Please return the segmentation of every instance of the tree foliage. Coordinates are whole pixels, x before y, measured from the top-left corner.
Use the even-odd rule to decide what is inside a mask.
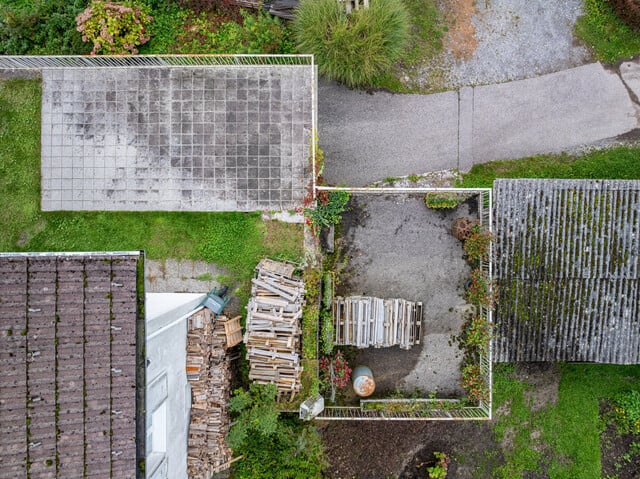
[[[15,55],[87,54],[89,49],[82,43],[81,36],[76,30],[75,18],[86,6],[86,0],[56,0],[23,2],[10,0],[0,3],[0,54]]]
[[[314,427],[304,426],[296,419],[285,416],[280,417],[275,400],[277,388],[273,385],[262,385],[252,384],[248,391],[236,390],[230,402],[230,411],[238,415],[226,440],[236,456],[245,455],[242,459],[234,464],[234,478],[268,478],[279,477],[296,479],[320,478],[324,462],[320,437]]]

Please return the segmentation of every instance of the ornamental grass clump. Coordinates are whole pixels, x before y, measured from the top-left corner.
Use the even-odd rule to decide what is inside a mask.
[[[297,10],[293,28],[300,52],[314,54],[320,73],[331,79],[335,79],[351,87],[370,86],[375,78],[391,68],[402,53],[409,36],[409,17],[406,9],[400,0],[371,0],[369,8],[355,10],[347,14],[343,3],[335,0],[302,0]]]
[[[89,42],[93,44],[92,55],[99,54],[138,54],[137,47],[149,41],[148,28],[153,19],[149,14],[150,10],[145,4],[130,0],[123,3],[113,3],[100,0],[94,0],[85,10],[76,17],[77,29],[82,35],[83,42]]]

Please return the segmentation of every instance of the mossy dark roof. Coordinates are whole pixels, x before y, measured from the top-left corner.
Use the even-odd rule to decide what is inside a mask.
[[[640,181],[612,180],[549,180],[520,179],[516,180],[498,180],[494,183],[496,248],[495,253],[495,274],[499,287],[499,303],[496,310],[496,336],[494,342],[494,359],[498,361],[582,361],[603,363],[634,364],[640,361]]]
[[[136,366],[138,334],[137,281],[139,254],[42,254],[15,255],[0,254],[0,404],[0,467],[3,477],[71,477],[135,478],[137,466],[136,447]]]

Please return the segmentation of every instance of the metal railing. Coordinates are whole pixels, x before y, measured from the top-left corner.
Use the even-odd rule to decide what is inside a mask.
[[[66,56],[0,56],[0,69],[27,69],[31,70],[69,68],[147,68],[172,67],[236,66],[314,66],[313,55],[267,55],[233,54],[225,55],[204,54],[200,55],[128,55],[82,56],[78,55]]]
[[[488,354],[479,356],[480,375],[489,387],[489,396],[487,401],[479,401],[477,406],[468,406],[462,400],[429,398],[407,399],[392,399],[360,400],[360,406],[328,406],[317,416],[317,420],[413,420],[488,420],[492,418],[492,342],[489,343]],[[425,187],[417,188],[403,187],[399,188],[371,187],[362,187],[358,188],[318,186],[317,191],[347,191],[357,194],[423,194],[431,192],[459,193],[465,195],[477,195],[478,213],[478,222],[489,231],[493,232],[492,219],[492,190],[485,188],[472,189],[464,188],[431,188]],[[493,248],[490,243],[488,261],[481,261],[481,268],[492,280],[492,270]],[[481,307],[480,311],[490,324],[494,321],[491,308]],[[432,407],[415,407],[416,403],[431,403]],[[402,403],[407,404],[407,410],[403,411]]]

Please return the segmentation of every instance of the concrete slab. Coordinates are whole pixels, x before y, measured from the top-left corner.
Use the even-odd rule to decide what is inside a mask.
[[[325,177],[330,183],[362,186],[387,177],[393,177],[447,169],[457,164],[458,150],[458,93],[453,92],[431,95],[403,95],[380,92],[370,94],[366,92],[351,90],[331,82],[320,81],[318,96],[318,123],[320,147],[325,151]]]
[[[601,64],[597,63],[535,78],[507,83],[476,87],[474,91],[473,134],[473,159],[475,163],[499,159],[511,159],[543,153],[558,152],[620,135],[637,127],[636,108],[618,75],[605,69]]]
[[[459,153],[458,158],[458,168],[463,171],[469,170],[473,164],[473,116],[474,94],[474,89],[470,87],[463,87],[459,93],[459,128],[458,139],[459,145],[458,149]]]
[[[402,298],[423,303],[424,317],[423,328],[423,342],[408,351],[397,348],[363,349],[358,352],[356,363],[372,367],[380,393],[400,388],[411,394],[417,388],[426,393],[435,390],[448,395],[460,393],[459,384],[461,356],[457,344],[448,345],[451,335],[459,335],[465,318],[466,302],[463,297],[464,283],[470,273],[470,267],[464,259],[462,245],[450,232],[451,223],[457,216],[472,216],[469,203],[464,203],[454,211],[442,212],[426,209],[421,195],[352,195],[351,210],[343,216],[343,237],[349,261],[345,274],[341,275],[340,295],[367,295],[385,298]]]
[[[628,87],[635,96],[636,102],[640,97],[640,58],[639,58],[632,61],[624,62],[620,65],[619,70],[622,78],[627,87]]]
[[[301,205],[311,178],[309,156],[314,110],[312,91],[315,79],[312,68],[305,66],[282,65],[278,66],[227,66],[164,68],[81,69],[43,70],[42,137],[42,210],[119,210],[244,211],[293,209]]]

